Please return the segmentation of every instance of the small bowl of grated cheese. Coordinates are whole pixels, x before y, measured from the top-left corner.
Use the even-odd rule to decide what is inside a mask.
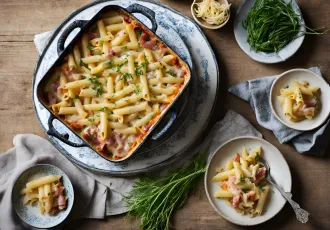
[[[230,15],[230,5],[227,0],[194,0],[193,4],[191,6],[191,12],[195,21],[202,27],[208,29],[218,29],[222,27],[229,21]]]

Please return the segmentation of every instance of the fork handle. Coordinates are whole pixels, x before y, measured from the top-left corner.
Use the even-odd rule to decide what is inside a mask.
[[[308,217],[310,214],[305,210],[301,208],[300,208],[299,204],[294,201],[291,199],[292,195],[293,194],[285,192],[281,187],[280,187],[270,178],[268,178],[268,181],[274,186],[278,189],[285,199],[289,202],[293,209],[296,215],[296,217],[301,223],[305,223],[308,221]]]

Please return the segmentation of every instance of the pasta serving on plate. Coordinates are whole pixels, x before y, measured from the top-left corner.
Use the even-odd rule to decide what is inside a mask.
[[[252,217],[256,215],[261,215],[264,209],[264,205],[269,191],[269,187],[264,179],[266,175],[266,168],[259,164],[259,159],[262,150],[260,146],[254,150],[249,154],[245,146],[243,147],[242,154],[237,153],[233,159],[227,162],[226,166],[223,168],[217,168],[217,174],[212,179],[213,182],[220,182],[220,190],[215,193],[215,197],[225,199],[227,199],[232,207],[239,213],[243,214],[247,214]]]
[[[279,91],[281,95],[277,97],[283,107],[283,112],[285,116],[289,117],[290,120],[295,122],[300,121],[306,119],[312,119],[315,115],[319,106],[319,99],[318,95],[319,87],[311,86],[308,81],[297,82],[299,81],[294,81],[291,86],[287,86]]]
[[[20,191],[20,195],[24,195],[23,205],[32,205],[36,202],[38,202],[38,206],[41,214],[47,213],[51,214],[55,214],[57,212],[66,208],[67,197],[63,194],[64,190],[64,187],[60,181],[61,177],[56,175],[50,175],[38,178],[27,183],[25,188]]]
[[[46,89],[48,100],[52,110],[57,114],[100,153],[107,158],[113,160],[122,159],[130,155],[142,141],[152,127],[184,88],[190,77],[190,71],[188,66],[170,49],[140,23],[131,17],[116,11],[112,11],[101,17],[88,33],[83,34],[81,40],[73,47],[72,52],[68,54],[65,61],[55,74]]]

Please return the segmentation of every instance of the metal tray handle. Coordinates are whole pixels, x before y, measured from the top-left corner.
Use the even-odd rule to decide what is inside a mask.
[[[77,144],[79,143],[74,143],[68,140],[69,139],[69,135],[68,133],[62,134],[57,131],[53,125],[53,120],[57,118],[55,116],[51,114],[48,120],[49,131],[48,129],[47,133],[48,135],[53,136],[65,143],[73,147],[87,147],[89,146],[85,143],[83,143]]]
[[[64,45],[67,38],[74,29],[79,28],[83,29],[83,27],[90,21],[84,20],[77,20],[73,22],[63,31],[63,32],[60,36],[57,43],[57,52],[59,56],[64,50]]]
[[[154,33],[156,32],[157,28],[157,24],[155,16],[155,12],[152,10],[146,7],[139,4],[133,4],[126,8],[126,10],[130,13],[140,13],[147,17],[151,22],[152,26],[152,28],[150,30]]]
[[[162,136],[163,135],[164,135],[173,124],[177,117],[177,112],[175,110],[171,110],[170,113],[171,113],[171,117],[167,123],[159,132],[152,135],[151,138],[153,140],[159,140]]]

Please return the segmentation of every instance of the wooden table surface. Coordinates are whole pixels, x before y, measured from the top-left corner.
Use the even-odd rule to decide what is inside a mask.
[[[322,158],[298,154],[291,145],[281,145],[270,131],[263,128],[257,124],[255,115],[249,104],[227,93],[227,88],[242,81],[264,76],[277,74],[293,68],[306,68],[319,65],[325,78],[330,82],[329,54],[330,50],[330,35],[318,36],[307,36],[300,50],[290,59],[284,63],[269,65],[258,63],[252,60],[240,49],[235,40],[233,32],[233,22],[240,0],[232,0],[232,15],[228,24],[220,30],[214,31],[206,30],[204,31],[217,57],[221,81],[217,104],[211,122],[213,124],[222,118],[228,109],[234,110],[249,120],[263,135],[265,139],[275,145],[284,155],[290,167],[293,179],[293,198],[312,214],[310,220],[307,224],[299,224],[291,208],[288,203],[276,217],[264,224],[260,225],[254,229],[330,229],[330,169],[329,146],[325,157]],[[34,111],[31,97],[32,85],[32,77],[38,55],[33,42],[34,34],[54,29],[68,14],[91,1],[89,0],[1,0],[0,15],[0,83],[0,136],[0,152],[4,152],[13,146],[11,141],[15,135],[21,133],[33,133],[46,138],[38,123]],[[191,195],[183,209],[175,212],[171,223],[175,229],[243,229],[224,220],[211,208],[201,184],[199,189],[202,195]],[[330,27],[330,1],[314,0],[298,0],[307,25],[313,28],[324,27]],[[138,222],[133,219],[126,219],[124,214],[100,220],[78,220],[69,224],[65,229],[137,229]],[[182,0],[162,0],[161,2],[168,5],[190,17],[190,1]]]

